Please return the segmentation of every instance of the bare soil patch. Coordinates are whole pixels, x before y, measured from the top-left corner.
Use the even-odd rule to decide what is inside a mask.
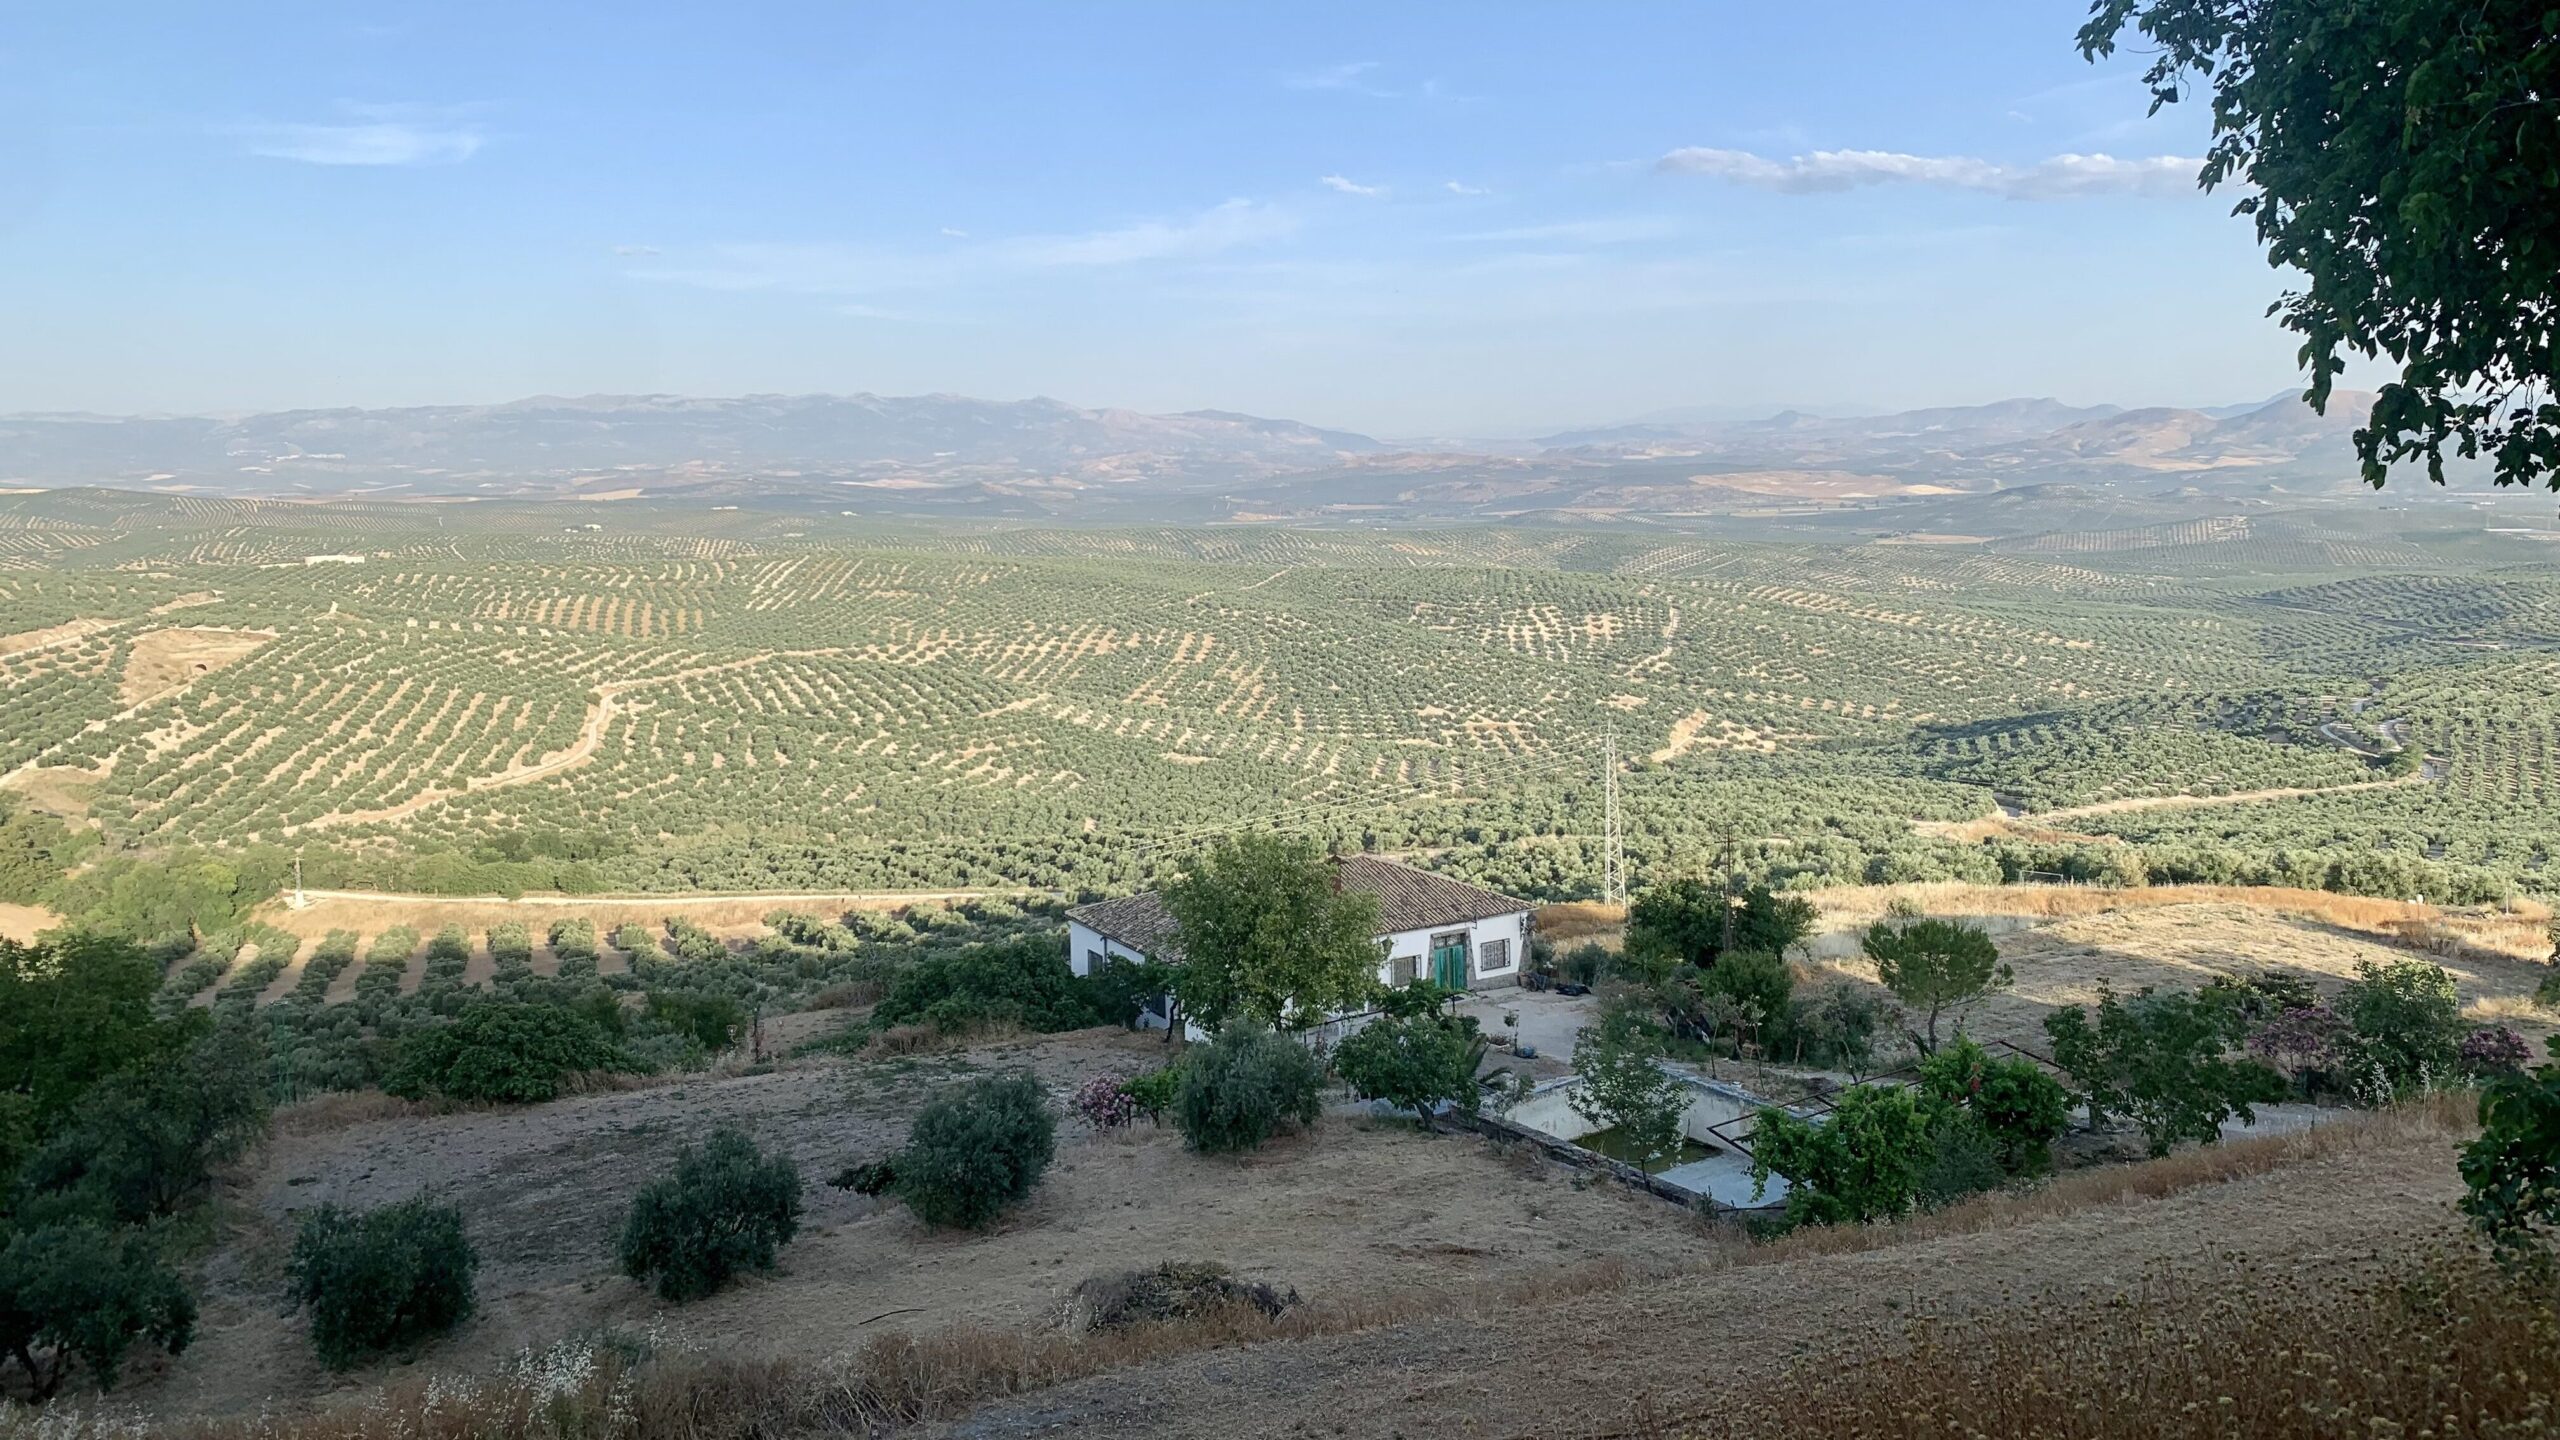
[[[146,631],[133,638],[119,687],[119,700],[129,706],[187,685],[202,676],[237,662],[275,638],[274,632],[187,627],[171,627]]]
[[[512,898],[500,896],[440,896],[381,892],[309,890],[307,906],[297,911],[279,900],[261,908],[256,918],[307,938],[318,938],[333,929],[350,929],[367,936],[405,924],[428,934],[452,924],[478,935],[495,923],[545,921],[572,916],[593,922],[604,935],[627,923],[657,929],[669,916],[679,916],[723,936],[764,934],[763,917],[779,909],[827,915],[855,910],[888,911],[1019,892],[965,890],[926,892],[818,892],[585,896],[541,893]]]

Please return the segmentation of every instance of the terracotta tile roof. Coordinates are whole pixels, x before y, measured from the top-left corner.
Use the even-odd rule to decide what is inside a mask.
[[[1159,892],[1149,891],[1070,908],[1068,918],[1158,962],[1175,963],[1183,959],[1179,939],[1179,925],[1163,903]]]
[[[1333,861],[1343,889],[1378,896],[1380,935],[1458,925],[1534,909],[1530,902],[1379,857],[1356,855]],[[1071,908],[1068,917],[1127,947],[1168,963],[1180,961],[1179,926],[1156,892],[1151,891]]]
[[[1381,934],[1461,924],[1531,910],[1531,903],[1458,880],[1374,856],[1353,855],[1334,862],[1342,889],[1376,894],[1379,901]]]

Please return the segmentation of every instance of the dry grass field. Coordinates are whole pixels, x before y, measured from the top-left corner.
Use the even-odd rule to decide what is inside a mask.
[[[1700,1241],[1682,1212],[1615,1186],[1576,1187],[1566,1174],[1525,1167],[1475,1136],[1419,1134],[1406,1125],[1341,1117],[1238,1162],[1190,1155],[1169,1130],[1099,1137],[1072,1121],[1061,1123],[1059,1159],[1030,1203],[990,1235],[928,1233],[905,1211],[824,1184],[842,1166],[895,1149],[912,1114],[942,1085],[963,1076],[1027,1065],[1060,1097],[1094,1073],[1134,1073],[1166,1058],[1160,1041],[1106,1029],[897,1060],[799,1062],[766,1074],[680,1079],[521,1108],[435,1114],[397,1102],[345,1097],[286,1114],[261,1160],[232,1195],[224,1240],[206,1267],[205,1319],[196,1347],[131,1389],[131,1398],[157,1414],[222,1414],[364,1390],[398,1378],[398,1365],[330,1378],[275,1301],[296,1211],[326,1202],[369,1207],[427,1191],[462,1208],[481,1256],[481,1314],[423,1363],[440,1370],[487,1371],[523,1349],[603,1327],[652,1332],[669,1345],[819,1362],[883,1335],[979,1326],[1035,1331],[1050,1325],[1067,1290],[1091,1272],[1208,1257],[1336,1305],[1503,1287],[1595,1261],[1666,1265]],[[804,1230],[777,1273],[676,1310],[615,1271],[611,1252],[623,1207],[683,1144],[719,1124],[735,1124],[795,1157],[806,1181]]]

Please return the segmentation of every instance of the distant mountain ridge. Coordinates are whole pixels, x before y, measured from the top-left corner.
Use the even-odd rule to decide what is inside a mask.
[[[790,498],[795,505],[1067,516],[1182,496],[1189,513],[1282,516],[1360,507],[1393,514],[1687,514],[1790,502],[1857,504],[2036,483],[2148,483],[2145,476],[2225,474],[2236,484],[2330,484],[2352,479],[2347,440],[2370,398],[2342,391],[2327,416],[2314,416],[2296,397],[2213,410],[2072,405],[2046,396],[1858,417],[1787,411],[1750,420],[1660,421],[1560,432],[1521,442],[1389,442],[1356,432],[1217,409],[1166,414],[1076,406],[1045,397],[999,402],[954,395],[538,396],[496,405],[306,409],[233,416],[0,416],[0,484],[123,486],[228,495],[691,496],[728,503]]]
[[[267,467],[318,473],[385,469],[515,475],[711,463],[734,467],[826,467],[944,463],[1067,471],[1105,460],[1153,457],[1160,462],[1255,469],[1331,462],[1388,448],[1369,436],[1217,410],[1155,416],[1121,409],[1082,409],[1049,398],[996,402],[951,395],[893,397],[859,394],[698,398],[665,395],[537,397],[494,405],[289,410],[235,417],[0,416],[0,475],[27,480],[91,479],[133,471],[238,475]]]

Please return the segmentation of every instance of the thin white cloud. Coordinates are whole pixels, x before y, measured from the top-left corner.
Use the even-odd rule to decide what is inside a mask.
[[[1381,67],[1377,61],[1355,61],[1304,71],[1284,73],[1279,82],[1289,89],[1323,91],[1358,91],[1364,93],[1381,93],[1370,88],[1364,77]]]
[[[1491,193],[1487,188],[1468,184],[1454,179],[1444,182],[1444,188],[1450,194],[1463,197],[1479,197]]]
[[[1295,229],[1295,217],[1271,206],[1237,198],[1184,218],[1147,221],[1090,232],[1028,235],[963,244],[901,249],[806,243],[738,243],[714,247],[701,257],[635,271],[633,277],[719,290],[777,290],[848,296],[962,291],[1047,272],[1201,260],[1277,238]]]
[[[657,247],[644,244],[618,244],[612,247],[612,251],[615,255],[625,257],[653,257],[661,253]]]
[[[260,123],[235,127],[250,154],[265,157],[328,166],[412,166],[452,164],[468,160],[484,146],[488,137],[467,108],[343,104],[346,119],[331,123]]]
[[[964,239],[969,237],[969,232],[964,229],[948,226],[940,227],[939,233],[946,238]]]
[[[2103,154],[2059,154],[2028,165],[2014,166],[1968,156],[1922,156],[1896,152],[1857,150],[1817,151],[1781,160],[1737,150],[1693,147],[1670,151],[1655,164],[1660,172],[1709,177],[1789,194],[1831,193],[1884,184],[1918,184],[1974,191],[2016,200],[2041,201],[2105,194],[2193,194],[2201,161],[2186,157],[2120,158]]]
[[[1375,185],[1364,185],[1337,174],[1329,174],[1321,177],[1321,183],[1328,188],[1339,193],[1355,196],[1373,198],[1382,197],[1388,194],[1388,187]]]

